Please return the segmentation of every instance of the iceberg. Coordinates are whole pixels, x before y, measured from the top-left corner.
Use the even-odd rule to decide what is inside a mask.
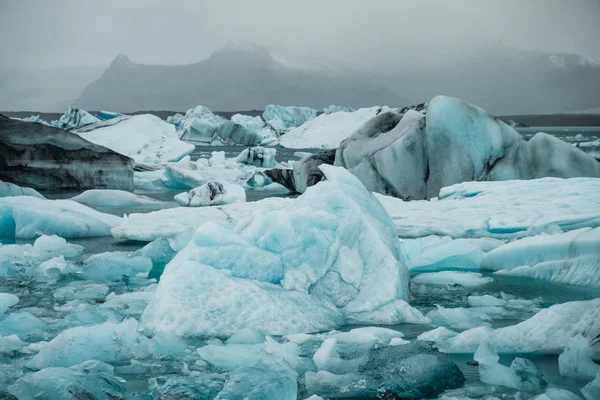
[[[560,375],[582,379],[594,379],[595,376],[600,373],[600,365],[596,364],[592,359],[590,344],[587,339],[580,334],[573,337],[566,347],[563,353],[560,354],[558,361]]]
[[[365,360],[360,363],[356,371],[344,374],[335,374],[322,369],[316,372],[307,372],[305,376],[305,386],[307,394],[314,394],[327,398],[354,398],[358,397],[373,398],[377,397],[424,398],[434,398],[445,390],[460,387],[464,383],[465,379],[459,368],[453,363],[448,355],[441,353],[427,342],[415,342],[409,344],[372,349],[368,352]]]
[[[16,197],[0,197],[0,237],[13,237],[23,239],[32,239],[44,235],[57,235],[65,239],[85,237],[105,236],[110,235],[110,229],[118,225],[121,221],[120,217],[99,212],[79,203],[69,200],[47,200],[29,196],[20,196]]]
[[[207,222],[200,226],[189,243],[166,268],[153,299],[142,316],[143,326],[151,332],[158,330],[175,331],[179,335],[222,336],[233,330],[248,326],[270,334],[281,334],[315,331],[318,320],[313,314],[314,324],[307,324],[308,311],[273,310],[278,298],[291,297],[324,310],[322,326],[332,329],[342,320],[354,323],[395,323],[426,319],[407,305],[409,276],[399,251],[399,243],[393,226],[384,209],[356,178],[342,169],[329,166],[321,166],[328,180],[310,189],[284,209],[254,213],[234,227]],[[207,306],[226,292],[231,292],[237,287],[235,298],[263,295],[264,299],[250,320],[246,312],[239,311],[231,315],[233,299],[222,299],[222,305]],[[282,312],[297,316],[296,320],[288,318],[275,318]],[[240,327],[241,317],[245,318],[245,325]],[[210,285],[207,276],[216,281]],[[211,268],[219,271],[207,274]]]
[[[344,106],[330,105],[322,110],[324,114],[330,114],[338,112],[351,112],[355,110],[351,108],[346,106]]]
[[[256,202],[248,203],[237,203],[221,206],[213,206],[193,208],[181,207],[167,209],[146,213],[134,213],[124,217],[119,225],[114,227],[111,232],[114,238],[124,240],[150,241],[160,238],[171,238],[189,229],[196,230],[203,222],[210,221],[223,225],[229,224],[234,225],[254,212],[266,213],[290,205],[295,200],[287,198],[267,198]]]
[[[146,337],[138,332],[138,322],[131,318],[119,323],[108,321],[99,325],[71,328],[62,332],[48,343],[44,344],[40,350],[27,364],[28,368],[38,370],[50,367],[69,367],[93,359],[109,363],[121,363],[129,361],[134,358],[158,357],[180,353],[185,350],[185,345],[172,337],[158,335],[151,339]]]
[[[4,182],[0,181],[0,197],[26,196],[30,196],[42,199],[46,198],[34,189],[19,186],[8,182]]]
[[[481,269],[496,271],[500,274],[528,277],[566,284],[596,287],[600,287],[600,228],[583,228],[564,233],[559,233],[551,235],[542,235],[524,238],[505,245],[493,250],[485,255],[481,262]]]
[[[104,121],[112,119],[123,116],[124,114],[116,112],[102,110],[96,113],[96,118],[101,121]]]
[[[174,197],[175,201],[181,206],[188,207],[213,206],[244,202],[246,201],[246,195],[245,190],[242,186],[222,181],[208,181],[208,182],[186,193],[180,193]]]
[[[43,337],[45,325],[40,319],[27,312],[20,311],[18,312],[13,312],[0,321],[0,336],[7,336],[16,335],[19,339],[24,340],[30,339],[32,337],[38,338]]]
[[[474,358],[479,364],[479,374],[482,382],[494,385],[500,385],[522,391],[533,393],[538,393],[548,385],[544,380],[541,373],[534,363],[529,360],[522,358],[515,358],[512,362],[510,367],[499,364],[499,356],[489,345],[481,344],[475,353]]]
[[[19,302],[19,298],[15,295],[10,293],[0,293],[0,319],[2,318],[11,307],[15,305]]]
[[[130,158],[116,152],[83,139],[77,135],[54,127],[14,120],[0,115],[0,153],[3,159],[3,164],[0,170],[0,180],[40,190],[103,188],[129,190],[133,189],[133,163]]]
[[[151,114],[143,114],[134,116],[122,116],[71,130],[81,137],[89,141],[108,148],[132,158],[137,163],[162,163],[179,160],[193,151],[196,146],[179,140],[174,126]]]
[[[432,324],[436,326],[442,326],[447,327],[453,330],[463,330],[483,326],[490,326],[491,319],[487,314],[476,309],[464,308],[445,308],[438,305],[437,308],[427,313],[426,317],[430,319]]]
[[[266,148],[258,146],[258,147],[249,148],[244,150],[237,156],[236,161],[243,164],[248,165],[265,168],[271,168],[275,167],[276,163],[275,157],[276,149],[272,148]]]
[[[365,123],[375,117],[380,113],[390,110],[388,107],[372,107],[370,108],[364,108],[354,111],[349,111],[339,110],[333,113],[325,113],[317,117],[311,118],[302,124],[281,136],[279,140],[279,144],[284,147],[302,149],[310,148],[333,149],[338,148],[343,141],[350,136]]]
[[[160,204],[160,202],[147,196],[141,196],[130,192],[118,190],[98,189],[91,189],[71,198],[72,201],[91,207],[117,207],[153,205]]]
[[[577,177],[600,177],[600,163],[591,156],[569,144],[545,133],[538,133],[528,142],[514,129],[475,106],[455,98],[438,96],[428,103],[426,114],[413,110],[388,110],[379,113],[361,126],[356,126],[355,132],[342,143],[336,152],[334,165],[344,167],[357,176],[369,190],[407,200],[429,199],[437,196],[441,188],[462,182],[479,181],[527,180],[548,177],[570,178]],[[342,114],[337,113],[328,115],[334,117]]]
[[[270,127],[266,126],[263,120],[259,116],[253,117],[237,114],[229,120],[214,114],[207,108],[203,106],[199,106],[188,110],[184,116],[174,116],[170,122],[177,125],[179,138],[207,145],[266,145],[272,143],[277,140],[277,135]]]
[[[587,227],[595,228],[600,226],[600,199],[597,195],[600,190],[600,178],[573,178],[569,179],[543,178],[526,181],[476,182],[466,182],[443,188],[439,194],[439,198],[428,201],[405,201],[389,196],[375,194],[396,225],[398,235],[403,238],[415,238],[433,235],[448,236],[455,238],[479,238],[514,239],[546,233],[564,232]]]
[[[400,241],[401,246],[406,263],[411,272],[433,272],[447,270],[462,270],[479,271],[481,261],[486,253],[496,248],[505,244],[503,241],[490,238],[462,239],[453,239],[448,236],[425,236],[425,237],[413,239],[404,239]]]
[[[60,117],[58,121],[53,121],[51,124],[56,127],[66,130],[70,130],[88,125],[93,124],[100,122],[100,120],[84,110],[73,107],[69,107],[65,113]]]
[[[91,360],[68,368],[46,368],[36,372],[27,374],[22,377],[14,384],[8,387],[8,392],[19,399],[28,399],[32,398],[54,400],[71,400],[75,398],[105,400],[122,399],[125,393],[124,380],[113,375],[113,367],[101,361]]]
[[[262,115],[264,121],[271,126],[277,131],[286,131],[292,128],[298,127],[307,122],[317,117],[317,110],[307,107],[286,106],[274,105],[267,105]]]
[[[554,305],[538,312],[533,317],[514,325],[495,329],[484,327],[470,329],[437,344],[442,351],[453,353],[474,353],[480,343],[487,343],[500,353],[534,353],[559,354],[567,347],[572,338],[579,334],[590,341],[600,330],[600,299],[585,301],[577,301]],[[597,357],[600,350],[592,348],[592,356]]]
[[[25,122],[39,123],[44,125],[51,126],[52,126],[52,124],[42,119],[41,119],[39,115],[31,115],[31,116],[23,118],[12,117],[11,119],[13,119]]]

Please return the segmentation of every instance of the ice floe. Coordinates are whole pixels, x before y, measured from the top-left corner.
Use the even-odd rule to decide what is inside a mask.
[[[244,202],[246,201],[246,195],[245,190],[242,186],[235,184],[231,184],[224,181],[208,181],[208,182],[186,193],[180,193],[174,197],[175,201],[181,206],[188,207],[213,206]]]

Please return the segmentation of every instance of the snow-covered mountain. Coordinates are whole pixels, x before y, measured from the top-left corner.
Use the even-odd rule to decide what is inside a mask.
[[[388,88],[386,83],[370,78],[365,74],[360,74],[320,69],[304,69],[273,55],[265,48],[257,45],[235,43],[226,46],[216,51],[207,59],[198,63],[176,66],[145,65],[132,62],[126,55],[118,55],[100,78],[86,87],[75,105],[85,109],[110,109],[124,112],[139,110],[185,110],[199,104],[218,111],[261,109],[268,104],[303,105],[320,108],[333,104],[342,104],[354,107],[375,104],[403,105],[408,101],[396,92]]]

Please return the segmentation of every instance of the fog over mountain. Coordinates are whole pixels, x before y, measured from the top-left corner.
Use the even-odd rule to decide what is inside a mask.
[[[199,103],[220,110],[260,108],[269,103],[319,106],[335,103],[357,106],[379,104],[398,106],[426,101],[438,93],[457,96],[485,107],[494,113],[525,113],[569,111],[599,107],[598,93],[600,48],[600,2],[593,0],[566,2],[558,0],[504,1],[478,1],[470,0],[421,2],[382,0],[376,2],[343,0],[288,2],[273,0],[246,2],[234,0],[212,1],[105,0],[93,3],[77,1],[0,0],[0,110],[62,111],[70,102],[93,108],[109,108],[124,111],[152,108],[165,108],[180,111]],[[249,46],[230,46],[229,42],[253,44]]]

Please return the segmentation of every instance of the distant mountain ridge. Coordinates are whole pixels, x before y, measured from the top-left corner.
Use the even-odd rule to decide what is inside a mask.
[[[356,107],[378,104],[403,105],[408,101],[381,83],[367,76],[327,73],[320,71],[306,71],[286,65],[273,57],[267,49],[256,45],[236,45],[227,46],[214,52],[208,59],[197,63],[177,66],[146,65],[134,63],[125,55],[118,55],[98,80],[94,81],[85,88],[75,105],[85,109],[108,109],[126,112],[144,109],[168,109],[185,110],[201,104],[213,110],[228,111],[244,109],[263,109],[267,104],[300,105],[321,108],[333,104],[341,104]]]

